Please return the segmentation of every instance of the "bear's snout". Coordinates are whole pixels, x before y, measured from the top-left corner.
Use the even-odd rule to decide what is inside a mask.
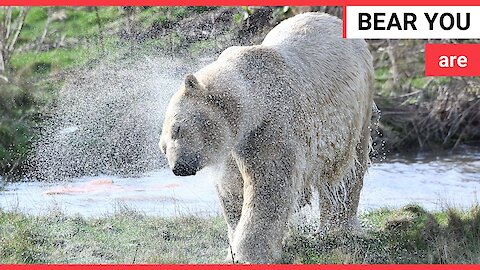
[[[193,156],[188,156],[184,158],[180,158],[175,164],[172,170],[175,176],[188,176],[195,175],[198,169],[199,161],[199,160],[196,155],[191,155]]]

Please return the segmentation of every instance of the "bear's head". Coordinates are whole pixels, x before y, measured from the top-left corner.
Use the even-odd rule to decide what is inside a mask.
[[[228,151],[231,134],[228,122],[216,106],[219,100],[218,95],[212,94],[202,82],[193,75],[186,75],[185,80],[178,92],[174,94],[169,103],[166,113],[159,145],[162,151],[166,156],[169,165],[175,175],[180,176],[184,176],[195,175],[197,171],[207,166],[213,165],[220,161]]]

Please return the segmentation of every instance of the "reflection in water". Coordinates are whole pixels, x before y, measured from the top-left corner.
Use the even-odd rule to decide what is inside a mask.
[[[167,169],[136,178],[124,178],[108,176],[79,178],[68,182],[47,183],[35,182],[24,182],[8,184],[0,195],[0,207],[6,209],[18,208],[23,211],[35,214],[47,213],[53,208],[58,208],[67,214],[79,213],[88,216],[97,216],[113,212],[117,206],[128,207],[152,215],[167,216],[185,214],[219,215],[220,209],[211,172],[203,171],[193,177],[176,177]],[[480,191],[480,150],[470,150],[460,154],[450,154],[438,156],[428,155],[407,156],[403,155],[393,156],[382,162],[374,163],[366,176],[360,202],[360,210],[364,211],[383,207],[399,207],[409,203],[417,203],[431,210],[439,210],[447,206],[468,207],[477,202],[477,191]]]

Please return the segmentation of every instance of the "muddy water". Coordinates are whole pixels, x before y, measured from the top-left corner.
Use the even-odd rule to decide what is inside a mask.
[[[44,183],[40,182],[22,182],[6,184],[0,194],[0,207],[4,209],[18,209],[33,214],[44,214],[56,209],[70,215],[79,214],[87,216],[100,216],[123,209],[133,209],[149,215],[172,216],[189,214],[216,215],[221,213],[213,182],[211,172],[203,171],[192,177],[176,177],[168,169],[147,173],[139,178],[124,178],[109,176],[84,177],[65,182]],[[460,154],[424,155],[407,156],[403,155],[391,156],[387,159],[373,164],[365,179],[361,197],[360,210],[365,211],[383,207],[399,207],[409,203],[417,203],[430,210],[439,210],[448,206],[467,207],[477,202],[480,190],[480,149],[467,149]]]

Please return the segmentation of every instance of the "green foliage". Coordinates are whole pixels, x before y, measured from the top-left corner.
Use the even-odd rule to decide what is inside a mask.
[[[31,91],[13,84],[0,83],[0,175],[16,173],[29,150],[29,146],[32,139],[32,134],[31,129],[33,125],[33,116],[36,111],[34,104],[36,98]]]

